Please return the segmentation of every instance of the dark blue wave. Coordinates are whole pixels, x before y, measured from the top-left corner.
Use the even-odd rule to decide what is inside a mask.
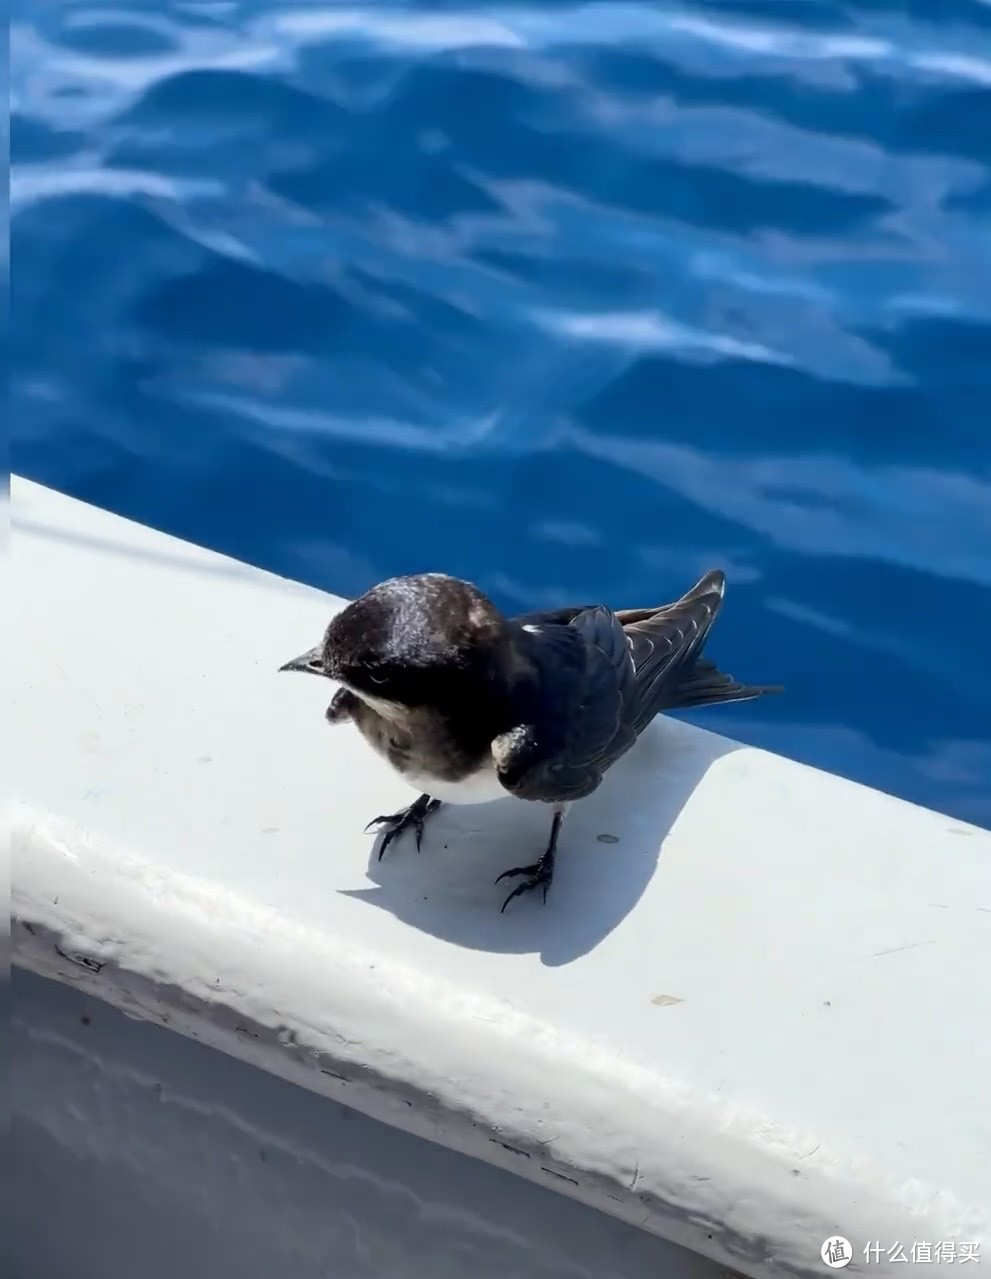
[[[596,597],[621,606],[671,597],[713,563],[727,567],[731,586],[712,652],[744,679],[785,681],[786,698],[692,716],[707,725],[988,826],[991,818],[991,440],[991,4],[985,1],[698,0],[694,3],[270,5],[30,4],[17,3],[12,21],[12,416],[15,469],[102,506],[347,595],[388,574],[436,567],[476,579],[511,608]]]

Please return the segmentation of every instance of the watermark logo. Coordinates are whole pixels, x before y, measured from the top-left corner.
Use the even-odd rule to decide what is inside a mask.
[[[849,1240],[841,1236],[837,1235],[827,1238],[823,1243],[821,1249],[821,1256],[824,1263],[831,1268],[843,1268],[849,1265],[853,1258],[853,1250]]]
[[[980,1263],[980,1241],[935,1241],[915,1240],[911,1244],[898,1242],[887,1246],[877,1242],[870,1242],[862,1249],[866,1263],[897,1262],[909,1264],[960,1263]]]
[[[869,1242],[859,1249],[868,1265],[892,1262],[919,1265],[952,1262],[964,1264],[981,1262],[981,1242],[916,1240],[910,1243],[895,1242],[889,1245],[877,1241]],[[822,1243],[820,1254],[825,1265],[832,1269],[846,1268],[854,1259],[854,1249],[849,1240],[842,1236],[836,1235],[828,1238]]]

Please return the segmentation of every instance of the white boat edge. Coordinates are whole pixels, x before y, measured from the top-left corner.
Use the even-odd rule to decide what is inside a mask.
[[[991,833],[684,724],[665,723],[568,822],[568,846],[549,901],[500,918],[491,871],[518,861],[518,843],[542,829],[529,808],[470,810],[437,827],[445,847],[372,859],[362,820],[405,802],[405,790],[343,730],[329,730],[317,681],[272,675],[278,663],[313,642],[339,601],[12,477],[13,593],[15,598],[12,925],[13,963],[74,986],[387,1122],[531,1178],[751,1276],[824,1273],[820,1242],[839,1233],[860,1249],[918,1240],[991,1245],[991,1031],[978,1010],[991,1006]],[[884,1273],[884,1255],[849,1267]]]

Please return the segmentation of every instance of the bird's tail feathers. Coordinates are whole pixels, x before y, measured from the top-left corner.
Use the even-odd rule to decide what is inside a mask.
[[[783,692],[783,685],[744,685],[735,680],[732,676],[720,671],[714,663],[706,659],[697,659],[671,690],[664,709],[683,709],[696,706],[751,700],[764,695]]]

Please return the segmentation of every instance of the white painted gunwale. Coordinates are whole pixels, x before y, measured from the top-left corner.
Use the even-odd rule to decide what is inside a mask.
[[[420,855],[401,845],[379,865],[362,828],[371,816],[404,804],[410,794],[352,733],[322,720],[331,686],[276,673],[278,664],[317,640],[338,600],[173,539],[15,477],[13,574],[18,626],[14,651],[14,960],[395,1124],[547,1184],[750,1275],[824,1273],[818,1245],[836,1231],[855,1242],[955,1239],[991,1243],[991,1033],[981,1010],[991,1007],[991,833],[675,721],[661,722],[569,818],[548,906],[526,899],[502,916],[495,875],[542,843],[547,811],[515,802],[437,814]]]

